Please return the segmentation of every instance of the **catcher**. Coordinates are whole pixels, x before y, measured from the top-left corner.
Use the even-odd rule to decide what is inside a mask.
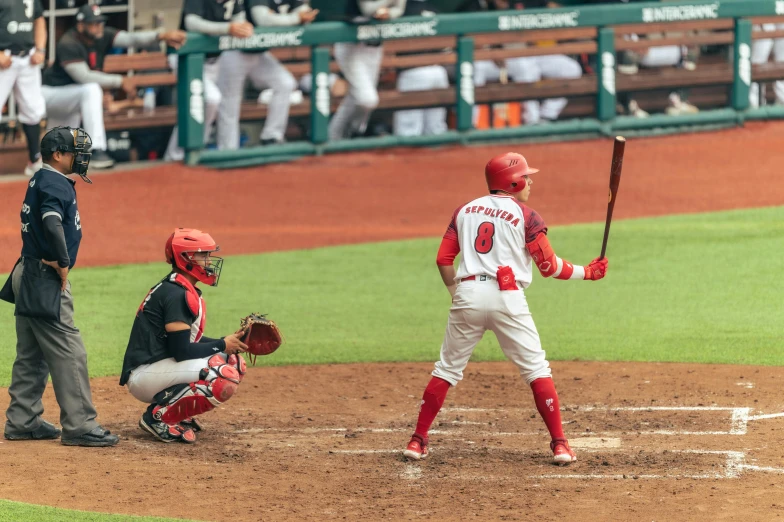
[[[200,230],[177,228],[168,239],[165,248],[166,261],[172,265],[172,272],[150,289],[137,311],[123,363],[120,385],[127,385],[132,396],[149,405],[139,421],[139,426],[163,442],[179,441],[192,444],[196,439],[195,433],[203,428],[194,417],[211,410],[225,402],[234,394],[246,371],[246,364],[240,352],[248,352],[247,340],[252,346],[254,355],[272,353],[279,345],[280,336],[275,323],[253,314],[243,320],[241,330],[219,339],[203,336],[206,322],[206,305],[197,286],[198,282],[213,286],[218,286],[223,259],[212,255],[220,249],[210,235]]]

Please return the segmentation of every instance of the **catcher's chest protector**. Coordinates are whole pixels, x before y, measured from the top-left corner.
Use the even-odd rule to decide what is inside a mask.
[[[191,337],[190,342],[198,342],[202,336],[206,326],[206,304],[201,296],[194,286],[181,274],[173,273],[169,276],[169,281],[179,285],[186,290],[186,300],[189,310],[196,316],[196,320],[191,324]]]

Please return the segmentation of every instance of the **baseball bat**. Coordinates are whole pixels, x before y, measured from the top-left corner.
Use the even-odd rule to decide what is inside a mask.
[[[613,154],[612,158],[609,187],[609,197],[605,227],[601,251],[600,260],[605,257],[606,250],[613,211],[617,196],[621,175],[626,139],[621,136],[616,136],[614,142]]]

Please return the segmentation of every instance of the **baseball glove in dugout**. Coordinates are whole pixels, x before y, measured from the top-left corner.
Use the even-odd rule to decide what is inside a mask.
[[[241,328],[245,333],[241,341],[248,346],[248,352],[251,363],[255,365],[256,356],[261,355],[267,355],[276,351],[282,343],[282,336],[277,324],[262,314],[253,313],[249,315],[241,320]]]

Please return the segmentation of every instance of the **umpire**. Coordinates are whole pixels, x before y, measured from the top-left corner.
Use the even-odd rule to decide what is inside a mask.
[[[61,431],[41,418],[43,412],[42,397],[50,372],[57,401],[61,410],[62,444],[73,446],[114,446],[120,439],[97,424],[95,407],[92,402],[85,347],[73,320],[73,300],[67,275],[75,264],[82,235],[80,218],[76,200],[75,182],[66,175],[77,173],[87,182],[92,183],[86,176],[90,155],[91,139],[84,130],[58,126],[48,132],[41,141],[43,167],[35,173],[29,182],[21,212],[22,254],[0,293],[0,299],[15,303],[17,342],[17,356],[13,366],[4,436],[7,440],[55,439],[61,436]]]

